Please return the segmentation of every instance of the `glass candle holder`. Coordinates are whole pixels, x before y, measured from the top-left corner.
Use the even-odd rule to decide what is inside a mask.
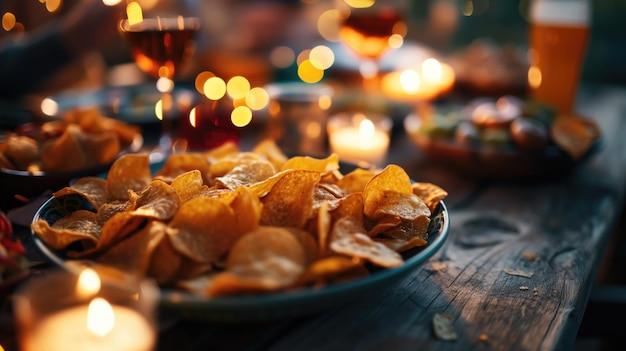
[[[34,277],[17,291],[14,300],[14,310],[19,336],[20,350],[25,351],[43,350],[56,351],[87,350],[146,351],[155,349],[157,340],[156,313],[159,291],[155,283],[147,279],[139,280],[129,276],[119,275],[104,276],[89,267],[76,272],[58,270],[46,272],[41,276]]]
[[[389,117],[382,115],[370,113],[339,113],[329,117],[327,126],[329,142],[331,152],[336,153],[342,161],[351,162],[365,168],[374,167],[382,167],[385,163],[389,147],[392,121]]]

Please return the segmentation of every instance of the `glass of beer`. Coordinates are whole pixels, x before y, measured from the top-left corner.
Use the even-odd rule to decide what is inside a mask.
[[[528,84],[530,91],[530,98],[551,105],[561,114],[569,114],[573,112],[583,64],[586,55],[590,29],[591,9],[590,0],[533,0],[530,9],[529,55],[530,65],[528,73]]]

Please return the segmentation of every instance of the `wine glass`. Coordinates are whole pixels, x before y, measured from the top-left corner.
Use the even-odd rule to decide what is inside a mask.
[[[183,7],[184,2],[175,6],[171,6],[165,1],[160,2],[150,1],[146,2],[150,7],[141,7],[141,1],[132,1],[127,7],[127,17],[121,20],[119,27],[130,48],[132,57],[139,68],[156,80],[157,89],[162,93],[161,98],[154,110],[162,123],[162,127],[158,149],[154,151],[163,157],[171,152],[172,142],[172,123],[171,109],[173,104],[171,93],[174,87],[174,80],[185,62],[192,56],[195,49],[195,39],[200,27],[200,22],[199,18],[187,15],[187,11]]]
[[[400,47],[406,34],[406,24],[403,18],[405,7],[405,0],[344,0],[338,38],[361,59],[359,69],[363,82],[363,87],[366,92],[375,92],[379,87],[380,59],[391,47]]]

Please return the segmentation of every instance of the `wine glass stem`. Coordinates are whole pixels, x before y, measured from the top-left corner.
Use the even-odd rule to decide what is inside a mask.
[[[172,95],[168,92],[164,92],[161,97],[162,117],[161,125],[162,123],[161,134],[159,140],[159,147],[165,154],[169,154],[171,151],[173,139],[172,122]]]

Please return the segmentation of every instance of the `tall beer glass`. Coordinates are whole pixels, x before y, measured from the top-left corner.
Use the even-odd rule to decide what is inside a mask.
[[[586,54],[590,28],[591,10],[590,0],[533,0],[530,9],[529,55],[530,63],[528,78],[531,98],[552,105],[562,114],[569,114],[573,112],[583,64]]]

